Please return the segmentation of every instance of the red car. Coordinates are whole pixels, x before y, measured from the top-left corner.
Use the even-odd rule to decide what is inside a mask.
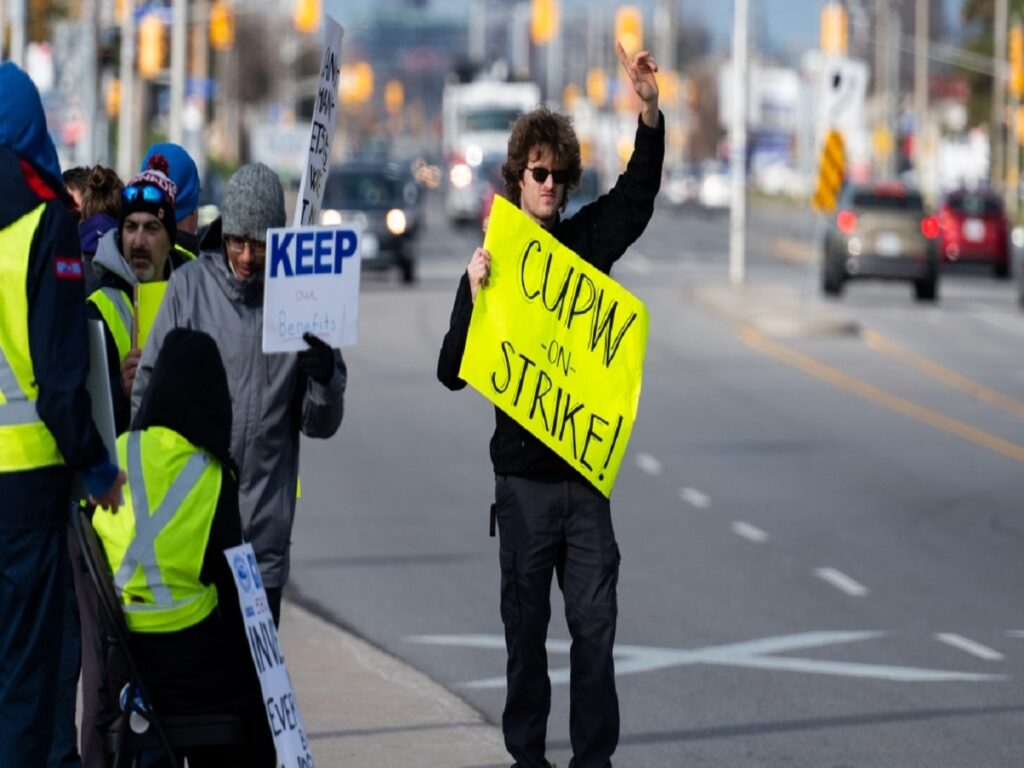
[[[940,253],[943,263],[966,262],[991,264],[995,277],[1005,279],[1010,273],[1009,226],[1001,198],[991,192],[958,190],[949,194],[940,205],[937,216],[940,226]]]

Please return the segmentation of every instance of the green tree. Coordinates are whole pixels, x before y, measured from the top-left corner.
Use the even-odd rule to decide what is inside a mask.
[[[994,36],[995,0],[964,0],[961,10],[960,17],[963,24],[964,48],[971,52],[990,59],[994,59]],[[990,123],[992,110],[993,75],[969,70],[961,70],[970,87],[970,99],[968,105],[969,124],[976,125]],[[1021,17],[1024,12],[1024,0],[1009,0],[1008,4],[1010,20]]]

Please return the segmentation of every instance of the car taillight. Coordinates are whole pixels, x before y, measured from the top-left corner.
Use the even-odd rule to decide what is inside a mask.
[[[929,239],[935,239],[939,234],[939,224],[937,220],[934,216],[927,216],[921,220],[920,227],[922,234]]]
[[[848,235],[853,233],[855,231],[857,224],[857,217],[853,212],[843,210],[837,215],[836,222],[837,226],[841,232]]]

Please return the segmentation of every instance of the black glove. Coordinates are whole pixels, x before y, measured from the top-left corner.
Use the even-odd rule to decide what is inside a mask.
[[[326,386],[330,381],[336,367],[336,361],[334,351],[328,344],[312,333],[303,333],[303,339],[309,345],[309,349],[304,350],[297,353],[298,366],[302,372],[315,381]]]

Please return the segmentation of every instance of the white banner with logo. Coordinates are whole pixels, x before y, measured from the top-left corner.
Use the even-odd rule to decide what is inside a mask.
[[[313,768],[314,763],[286,666],[254,553],[250,543],[224,550],[232,571],[240,602],[245,630],[261,687],[265,707],[277,754],[277,765],[283,768]]]

